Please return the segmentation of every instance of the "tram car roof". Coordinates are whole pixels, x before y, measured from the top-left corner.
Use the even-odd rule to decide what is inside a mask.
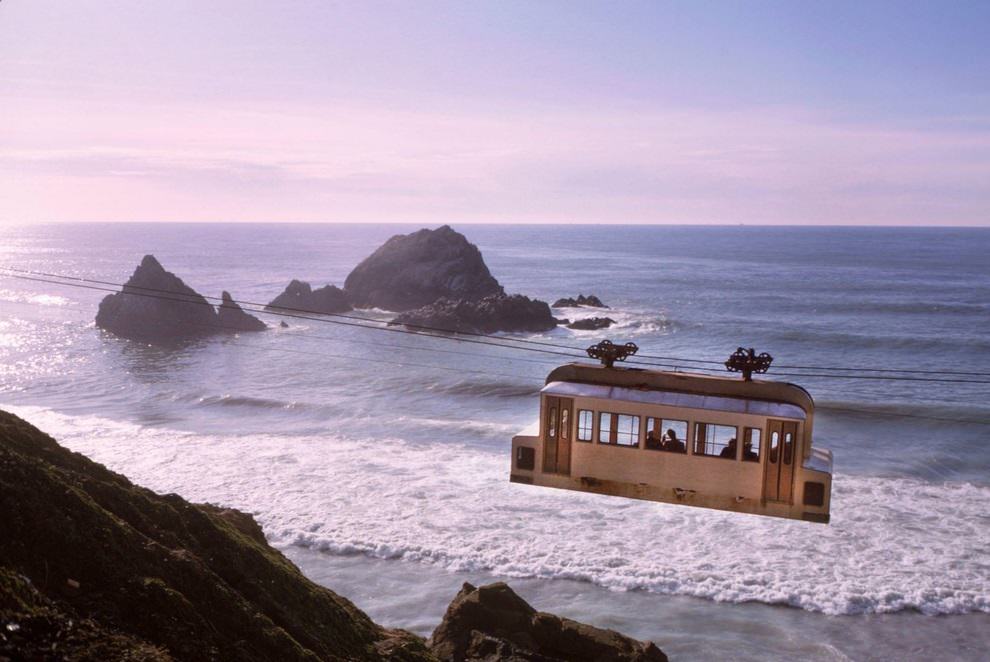
[[[743,380],[736,378],[709,375],[596,365],[576,362],[559,366],[548,374],[543,392],[574,397],[589,397],[743,413],[761,414],[805,420],[809,434],[814,412],[814,400],[805,389],[795,384],[766,380]]]

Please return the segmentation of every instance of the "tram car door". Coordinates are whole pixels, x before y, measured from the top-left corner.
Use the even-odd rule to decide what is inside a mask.
[[[768,421],[769,442],[764,487],[764,498],[769,501],[791,502],[794,467],[798,451],[797,447],[797,423],[792,421],[785,421],[772,419]]]
[[[543,466],[543,473],[570,474],[571,438],[573,399],[547,396],[546,408],[545,435]]]

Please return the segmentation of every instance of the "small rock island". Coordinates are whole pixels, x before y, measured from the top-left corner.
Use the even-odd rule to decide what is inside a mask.
[[[346,293],[338,287],[329,284],[314,291],[309,283],[293,279],[282,293],[265,306],[265,310],[274,312],[332,314],[351,311],[352,307]]]
[[[460,233],[445,225],[435,230],[422,229],[407,235],[395,235],[358,265],[347,277],[344,290],[355,306],[380,308],[401,313],[390,324],[455,333],[540,332],[555,328],[557,324],[547,303],[518,294],[508,295],[501,284],[492,276],[478,248]]]
[[[409,327],[450,332],[490,334],[498,331],[517,332],[541,332],[555,328],[557,324],[546,302],[528,298],[523,295],[492,295],[476,301],[442,299],[421,308],[398,315],[390,323]]]
[[[596,330],[608,328],[615,323],[614,319],[607,317],[593,317],[576,320],[565,325],[570,329],[579,330]]]
[[[95,320],[98,327],[124,338],[150,342],[162,342],[207,336],[213,334],[265,330],[266,325],[240,308],[225,291],[219,314],[207,299],[188,286],[176,275],[167,271],[154,256],[149,254],[145,256],[120,292],[108,295],[101,301]]]
[[[583,307],[610,308],[606,305],[595,295],[587,295],[579,294],[577,298],[563,298],[559,299],[553,303],[553,307],[557,308],[566,307]]]
[[[442,298],[454,300],[475,301],[488,296],[505,294],[503,288],[491,274],[478,248],[458,232],[446,225],[434,230],[422,229],[407,235],[395,235],[354,268],[345,280],[344,289],[355,306],[366,308],[374,307],[396,312],[407,311],[431,304]]]

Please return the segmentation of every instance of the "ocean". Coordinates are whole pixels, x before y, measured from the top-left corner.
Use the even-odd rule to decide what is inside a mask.
[[[581,348],[604,338],[638,343],[641,355],[664,356],[678,370],[690,370],[694,360],[721,361],[740,345],[775,356],[769,375],[806,386],[817,403],[815,444],[835,453],[832,518],[828,526],[509,484],[510,437],[536,420],[542,379],[564,357],[306,320],[261,317],[273,327],[263,333],[203,339],[164,349],[118,339],[96,329],[92,319],[105,292],[16,279],[0,271],[0,407],[20,415],[68,446],[155,490],[253,512],[270,540],[313,578],[351,598],[377,621],[428,635],[462,582],[508,581],[538,608],[653,640],[675,659],[987,659],[990,597],[990,384],[990,358],[990,229],[915,228],[454,225],[478,246],[504,289],[549,301],[581,293],[599,295],[618,324],[604,331],[568,331],[512,336]],[[417,229],[409,225],[156,224],[56,224],[0,227],[0,266],[121,283],[149,252],[201,294],[267,304],[294,279],[341,285],[351,269],[390,236]],[[935,372],[870,374],[958,381],[843,379],[821,368],[905,368]],[[557,316],[602,314],[560,309]],[[385,321],[388,311],[360,312]]]

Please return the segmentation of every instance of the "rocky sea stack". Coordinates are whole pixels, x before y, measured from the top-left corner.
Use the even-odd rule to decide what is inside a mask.
[[[553,307],[557,308],[564,307],[583,307],[610,308],[606,305],[595,295],[587,295],[579,294],[577,298],[563,298],[559,299],[553,303]]]
[[[516,332],[543,332],[555,328],[559,322],[552,316],[548,303],[518,295],[493,295],[474,301],[442,299],[421,308],[403,313],[390,322],[411,327],[427,327],[449,332],[473,333]]]
[[[250,515],[231,509],[190,503],[175,494],[159,495],[56,443],[53,439],[12,414],[0,413],[0,659],[189,661],[354,660],[434,661],[439,660],[641,661],[665,660],[654,645],[536,611],[504,585],[462,589],[429,643],[409,632],[381,627],[345,598],[308,580],[288,559],[267,544],[263,532]]]
[[[227,291],[222,291],[222,303],[217,310],[218,322],[222,330],[227,332],[250,331],[261,331],[267,328],[266,324],[257,318],[247,313],[235,302]]]
[[[97,326],[121,337],[148,342],[161,342],[206,336],[210,334],[260,330],[266,328],[262,322],[245,312],[225,294],[224,305],[230,304],[220,315],[204,297],[189,287],[176,275],[165,270],[153,255],[146,255],[131,277],[124,285],[121,292],[108,295],[101,301],[95,320]]]
[[[666,662],[667,656],[651,642],[640,642],[613,631],[598,628],[535,610],[503,582],[477,588],[466,583],[449,606],[442,622],[434,632],[429,643],[434,654],[445,660],[480,660],[543,661],[566,660],[572,662]]]
[[[212,305],[201,295],[188,286],[174,274],[165,270],[153,255],[145,255],[140,264],[120,292],[106,296],[100,303],[96,319],[97,326],[125,338],[154,341],[208,335],[217,331],[217,315]]]
[[[571,329],[578,330],[596,330],[608,328],[615,323],[614,319],[607,317],[592,317],[569,322],[566,326]]]
[[[376,307],[398,312],[416,309],[444,298],[456,300],[475,301],[491,295],[501,295],[505,291],[489,271],[478,248],[459,233],[445,225],[435,230],[423,229],[410,234],[393,236],[354,269],[346,278],[344,289],[354,305],[358,307]]]
[[[308,312],[322,314],[332,314],[346,312],[352,310],[348,297],[342,289],[329,284],[313,291],[309,283],[293,279],[282,293],[270,302],[264,309],[275,312],[294,312],[301,313]]]

